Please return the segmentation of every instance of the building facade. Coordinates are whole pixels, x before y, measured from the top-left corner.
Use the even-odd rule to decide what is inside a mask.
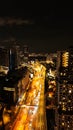
[[[73,124],[73,48],[70,48],[64,51],[59,52],[58,62],[59,62],[57,69],[58,73],[57,77],[58,79],[58,93],[57,91],[58,97],[58,119],[57,123],[58,127],[59,130],[72,130]]]

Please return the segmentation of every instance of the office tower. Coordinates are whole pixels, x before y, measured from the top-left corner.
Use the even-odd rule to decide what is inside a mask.
[[[73,124],[73,49],[71,48],[68,49],[64,51],[59,52],[59,56],[58,60],[59,64],[58,69],[58,115],[59,113],[58,118],[58,129],[60,130],[64,129],[62,130],[72,130]]]
[[[16,57],[16,53],[14,48],[10,48],[9,51],[9,70],[14,70],[17,66]]]
[[[9,70],[13,70],[12,69],[14,70],[15,68],[19,68],[17,67],[21,64],[20,61],[21,63],[20,54],[20,46],[18,45],[16,45],[9,48]]]

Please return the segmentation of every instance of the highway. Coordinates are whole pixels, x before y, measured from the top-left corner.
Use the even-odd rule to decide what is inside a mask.
[[[45,74],[45,70],[46,70],[44,66],[38,63],[36,63],[31,67],[34,67],[34,71],[35,71],[33,78],[30,84],[30,88],[27,93],[26,91],[26,95],[25,92],[23,97],[22,95],[22,99],[24,99],[20,101],[23,101],[16,106],[19,107],[17,116],[15,117],[14,121],[10,123],[9,128],[7,126],[5,130],[47,130],[46,114],[45,99],[44,94],[44,90]]]

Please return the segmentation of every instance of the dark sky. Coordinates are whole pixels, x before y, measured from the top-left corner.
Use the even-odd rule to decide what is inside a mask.
[[[0,17],[4,19],[8,18],[6,17],[10,17],[10,19],[12,19],[16,18],[17,20],[21,19],[29,21],[28,23],[24,23],[24,25],[14,26],[15,25],[9,26],[0,26],[0,39],[6,39],[10,37],[13,37],[21,42],[21,44],[28,44],[31,52],[54,52],[57,50],[61,50],[66,48],[71,45],[73,45],[73,12],[72,3],[69,2],[67,3],[62,2],[62,3],[54,1],[48,1],[48,3],[44,2],[41,3],[41,4],[36,1],[32,4],[31,1],[26,3],[22,1],[14,1],[16,2],[10,1],[3,1],[0,5]]]

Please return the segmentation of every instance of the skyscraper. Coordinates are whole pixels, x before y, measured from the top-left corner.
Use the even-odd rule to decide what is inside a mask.
[[[60,55],[59,56],[58,63],[59,61],[58,72],[58,125],[59,123],[58,127],[60,127],[57,129],[62,130],[62,129],[65,130],[72,130],[73,124],[73,49],[71,48],[68,49],[64,51],[59,52]]]

